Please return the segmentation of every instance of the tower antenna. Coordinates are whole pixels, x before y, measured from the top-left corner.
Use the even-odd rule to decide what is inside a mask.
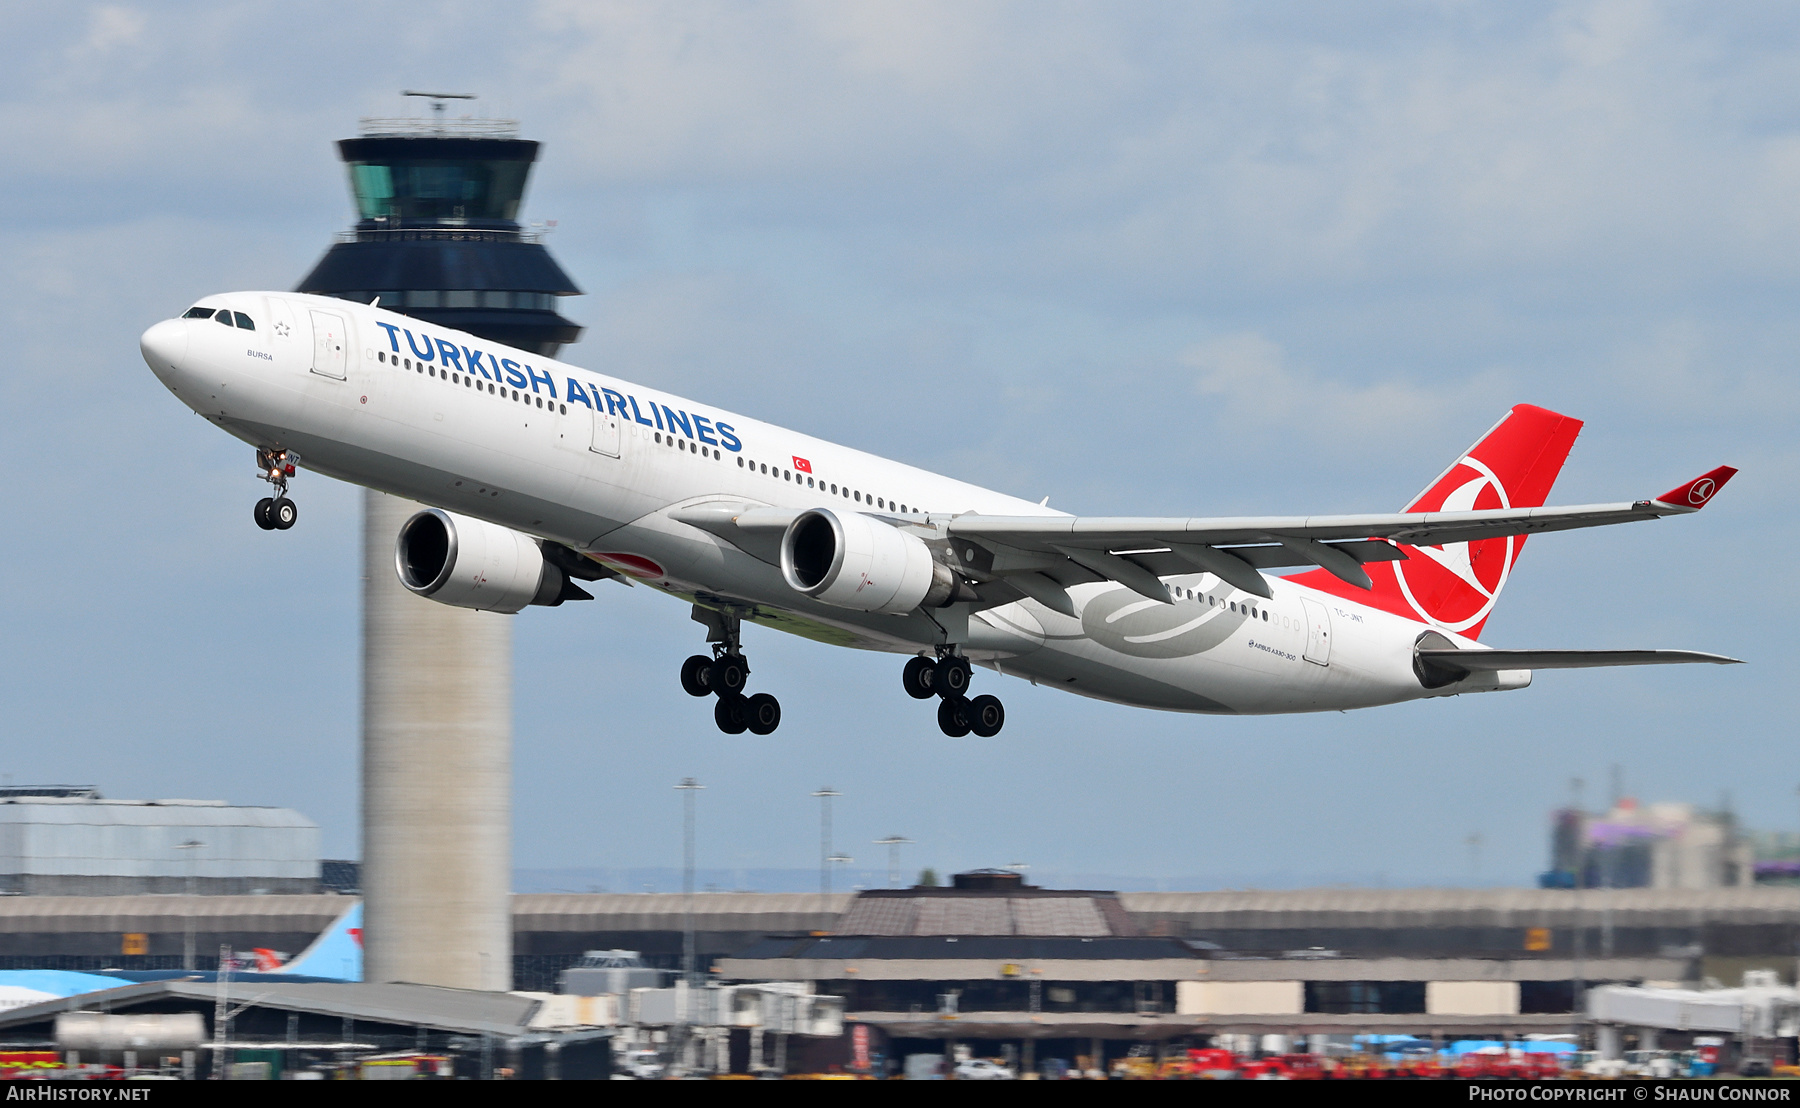
[[[405,97],[418,97],[430,99],[432,108],[438,121],[442,121],[446,100],[473,100],[477,98],[475,94],[462,94],[403,90],[401,95]]]

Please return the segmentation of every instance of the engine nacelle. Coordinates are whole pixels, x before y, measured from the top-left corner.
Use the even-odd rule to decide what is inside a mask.
[[[548,563],[535,540],[522,533],[481,520],[429,508],[412,516],[401,528],[396,545],[396,568],[402,584],[411,592],[451,606],[513,614],[530,604],[554,606],[562,601],[567,580],[562,570]]]
[[[780,546],[781,566],[785,581],[795,590],[829,605],[868,612],[905,614],[921,606],[941,606],[952,597],[956,582],[949,569],[934,558],[930,549],[918,536],[861,513],[839,513],[826,509],[812,509],[800,515],[787,528]]]

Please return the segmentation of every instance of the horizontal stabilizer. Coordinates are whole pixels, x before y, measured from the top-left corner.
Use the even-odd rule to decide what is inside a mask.
[[[1452,667],[1470,672],[1481,671],[1560,669],[1690,663],[1741,664],[1741,660],[1721,655],[1694,651],[1670,650],[1464,650],[1439,648],[1416,650],[1418,658],[1435,665]]]

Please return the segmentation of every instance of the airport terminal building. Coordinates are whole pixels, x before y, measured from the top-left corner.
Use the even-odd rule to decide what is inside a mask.
[[[320,890],[320,834],[316,823],[290,808],[232,806],[221,800],[119,800],[103,798],[95,789],[77,786],[0,789],[0,894],[39,896],[116,896],[134,894],[306,894]]]

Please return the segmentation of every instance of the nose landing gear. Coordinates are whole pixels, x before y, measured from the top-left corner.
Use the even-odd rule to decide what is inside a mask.
[[[952,648],[935,659],[920,656],[909,660],[903,671],[903,684],[909,695],[917,699],[926,699],[934,695],[939,697],[938,724],[945,735],[952,737],[962,737],[972,733],[983,738],[997,735],[1004,726],[1005,714],[1001,701],[990,694],[970,698],[966,695],[972,676],[972,668],[966,658]]]
[[[692,655],[682,664],[681,686],[692,697],[717,696],[714,715],[716,725],[725,734],[740,734],[747,730],[759,736],[773,733],[780,724],[781,710],[776,698],[766,692],[747,696],[743,692],[750,669],[741,651],[739,617],[737,613],[696,606],[693,613],[696,621],[706,624],[711,632],[712,655]]]
[[[297,506],[286,496],[288,480],[295,475],[299,456],[291,451],[258,449],[257,461],[260,478],[273,484],[275,496],[259,499],[254,508],[253,517],[258,527],[265,530],[285,530],[291,528],[297,520]]]

